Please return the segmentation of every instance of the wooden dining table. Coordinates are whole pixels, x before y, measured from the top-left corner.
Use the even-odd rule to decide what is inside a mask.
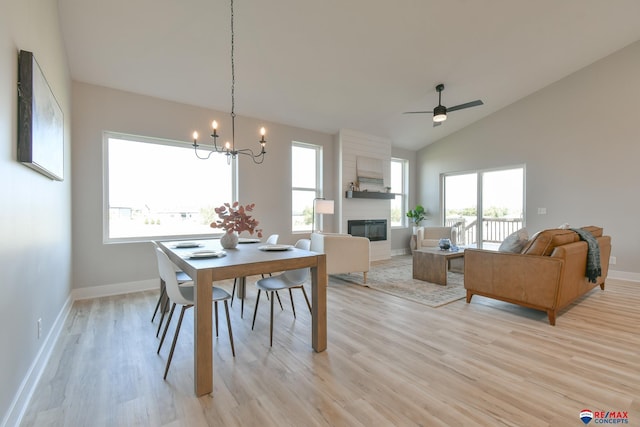
[[[225,249],[225,255],[220,257],[204,258],[191,258],[190,255],[196,250],[222,250],[219,239],[196,240],[200,246],[196,248],[180,248],[177,241],[157,242],[159,246],[177,266],[192,278],[195,284],[194,303],[194,389],[197,396],[213,393],[213,371],[212,298],[212,283],[222,280],[310,267],[312,308],[311,346],[317,352],[325,351],[327,343],[326,292],[327,284],[326,255],[291,247],[286,250],[270,251],[260,249],[262,244],[240,244],[234,249]]]

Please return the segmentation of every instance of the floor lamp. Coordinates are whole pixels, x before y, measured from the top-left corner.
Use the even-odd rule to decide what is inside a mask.
[[[315,198],[313,202],[312,226],[312,232],[315,232],[315,213],[322,214],[334,214],[334,200],[326,200],[323,198]]]

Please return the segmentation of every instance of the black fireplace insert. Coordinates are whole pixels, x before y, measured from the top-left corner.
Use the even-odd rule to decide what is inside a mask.
[[[371,241],[382,241],[387,240],[387,220],[383,219],[381,220],[348,220],[347,224],[348,226],[348,233],[353,236],[366,237]]]

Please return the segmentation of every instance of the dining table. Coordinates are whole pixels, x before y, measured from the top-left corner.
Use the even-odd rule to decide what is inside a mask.
[[[327,284],[326,255],[285,245],[240,244],[234,249],[222,249],[219,239],[203,239],[186,242],[180,241],[157,241],[158,245],[168,256],[174,264],[192,278],[195,288],[194,299],[194,391],[197,396],[213,393],[213,362],[212,305],[212,284],[226,279],[243,278],[250,276],[310,267],[312,309],[311,346],[317,353],[327,349],[327,319],[326,294]],[[201,257],[202,251],[211,251],[215,256]]]

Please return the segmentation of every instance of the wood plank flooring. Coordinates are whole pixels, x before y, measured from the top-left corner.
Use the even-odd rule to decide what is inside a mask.
[[[28,426],[254,426],[579,426],[579,411],[628,411],[629,425],[640,425],[640,284],[609,279],[605,292],[595,289],[559,315],[556,327],[550,326],[544,313],[476,296],[470,305],[461,300],[435,309],[360,286],[330,285],[328,291],[328,350],[317,354],[311,348],[310,316],[300,292],[295,292],[297,319],[292,316],[288,294],[281,293],[284,310],[276,309],[273,348],[269,347],[269,304],[262,297],[255,330],[250,330],[256,291],[250,284],[243,320],[236,300],[231,313],[237,358],[232,358],[222,306],[220,310],[220,336],[214,342],[214,395],[195,398],[193,391],[193,334],[192,311],[187,312],[167,381],[161,380],[170,342],[157,354],[156,322],[149,322],[158,293],[146,292],[76,302],[21,425]]]

